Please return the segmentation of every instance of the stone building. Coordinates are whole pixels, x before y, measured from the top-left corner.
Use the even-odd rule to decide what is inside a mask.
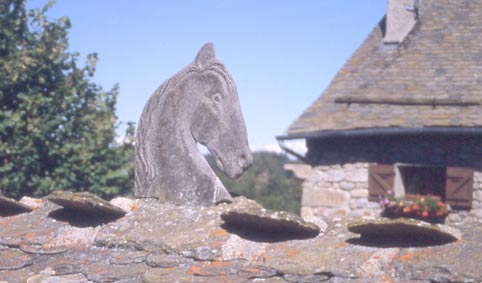
[[[482,220],[482,1],[464,0],[457,1],[443,0],[389,0],[386,15],[374,29],[359,48],[339,71],[325,91],[288,129],[286,133],[278,138],[281,142],[292,139],[305,139],[308,150],[305,157],[306,165],[288,165],[288,169],[304,179],[301,216],[359,216],[379,214],[378,196],[392,190],[398,195],[434,195],[450,205],[452,211],[447,221],[458,221],[472,217]]]

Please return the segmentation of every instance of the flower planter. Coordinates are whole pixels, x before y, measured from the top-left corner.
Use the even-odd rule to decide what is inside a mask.
[[[382,215],[389,218],[397,218],[401,217],[418,219],[432,223],[443,223],[448,213],[448,209],[445,203],[441,201],[440,197],[436,196],[410,195],[405,198],[400,198],[394,197],[393,193],[389,192],[386,196],[380,198],[380,203],[384,210]]]

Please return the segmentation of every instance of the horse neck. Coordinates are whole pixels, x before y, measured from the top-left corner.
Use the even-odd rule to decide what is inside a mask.
[[[212,170],[197,146],[197,142],[193,138],[190,127],[191,117],[192,113],[183,109],[170,107],[171,104],[169,99],[177,99],[176,96],[197,95],[194,93],[174,93],[170,92],[167,97],[161,98],[167,101],[165,101],[159,105],[163,105],[160,115],[161,118],[159,123],[156,123],[156,132],[163,133],[160,137],[160,141],[162,158],[170,163],[170,166],[176,167],[176,169],[185,169],[187,164],[194,164],[193,168],[198,168],[199,173],[209,174]]]

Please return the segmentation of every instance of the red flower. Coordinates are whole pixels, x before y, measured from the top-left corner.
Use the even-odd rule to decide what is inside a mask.
[[[426,210],[422,212],[422,217],[428,217],[429,215],[428,210],[427,212]]]

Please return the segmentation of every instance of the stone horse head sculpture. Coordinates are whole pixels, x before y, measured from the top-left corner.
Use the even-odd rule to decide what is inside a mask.
[[[135,197],[151,197],[181,205],[194,205],[211,206],[221,202],[231,202],[232,198],[197,147],[197,143],[205,145],[215,159],[219,169],[230,178],[238,178],[252,163],[252,155],[248,146],[246,129],[240,107],[235,83],[223,64],[215,58],[214,45],[209,43],[202,47],[194,61],[159,87],[149,99],[145,106],[138,125],[135,142],[136,153],[135,180]]]

